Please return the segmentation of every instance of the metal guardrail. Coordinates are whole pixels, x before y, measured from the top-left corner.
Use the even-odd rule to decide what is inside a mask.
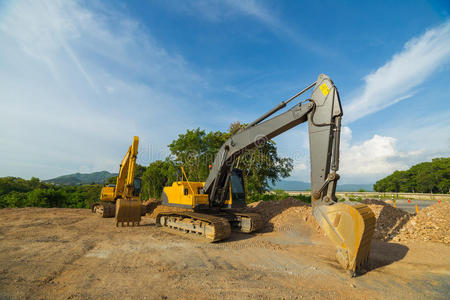
[[[403,198],[405,199],[428,200],[436,201],[440,199],[442,201],[450,201],[450,194],[442,194],[420,193],[397,193],[387,192],[383,193],[375,192],[336,192],[336,196],[347,197],[352,197],[373,198],[378,198],[380,197],[384,199],[396,199]],[[310,195],[312,191],[284,191],[290,195],[300,195],[298,194],[306,195]]]

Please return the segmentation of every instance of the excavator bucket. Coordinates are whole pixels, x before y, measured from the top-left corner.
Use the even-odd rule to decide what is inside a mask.
[[[139,225],[141,218],[141,201],[138,199],[118,199],[116,202],[116,209],[115,220],[116,228],[120,224],[123,226],[132,226]]]
[[[376,220],[373,212],[368,206],[360,203],[346,201],[330,205],[319,205],[313,208],[313,214],[320,225],[327,235],[337,247],[337,252],[336,257],[338,261],[344,269],[348,270],[351,276],[355,276],[368,261],[372,236],[375,228]]]

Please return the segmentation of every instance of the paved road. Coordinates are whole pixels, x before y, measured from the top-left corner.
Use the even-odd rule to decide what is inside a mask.
[[[411,200],[411,204],[410,202],[409,204],[407,199],[397,199],[396,201],[395,199],[396,206],[401,209],[414,213],[416,211],[415,209],[415,205],[417,205],[419,209],[420,210],[433,204],[437,203],[437,201],[423,200]]]

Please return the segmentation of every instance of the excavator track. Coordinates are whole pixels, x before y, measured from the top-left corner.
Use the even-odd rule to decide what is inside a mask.
[[[156,217],[156,224],[162,227],[191,234],[202,237],[211,242],[227,239],[231,233],[231,229],[229,221],[225,218],[212,215],[187,211],[182,212],[161,212]]]
[[[97,202],[92,205],[91,210],[92,212],[97,214],[101,216],[103,218],[107,218],[114,217],[115,215],[116,207],[114,203],[106,202],[102,202],[104,201],[100,202]]]
[[[249,233],[254,232],[262,228],[264,222],[260,214],[254,213],[243,213],[227,210],[222,210],[218,213],[213,213],[213,215],[220,217],[226,218],[229,222],[232,230],[245,233]]]

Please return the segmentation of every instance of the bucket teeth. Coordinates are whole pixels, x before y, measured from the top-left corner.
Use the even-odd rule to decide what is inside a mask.
[[[140,224],[140,222],[129,222],[123,221],[121,222],[117,222],[115,223],[116,227],[119,227],[119,225],[122,227],[128,227],[132,226],[132,227],[141,225]]]
[[[355,276],[365,268],[369,260],[371,242],[376,222],[375,216],[369,207],[361,203],[347,202],[342,202],[331,205],[326,205],[316,206],[313,212],[321,227],[337,247],[338,251],[336,257],[343,268],[349,270],[351,276]]]

